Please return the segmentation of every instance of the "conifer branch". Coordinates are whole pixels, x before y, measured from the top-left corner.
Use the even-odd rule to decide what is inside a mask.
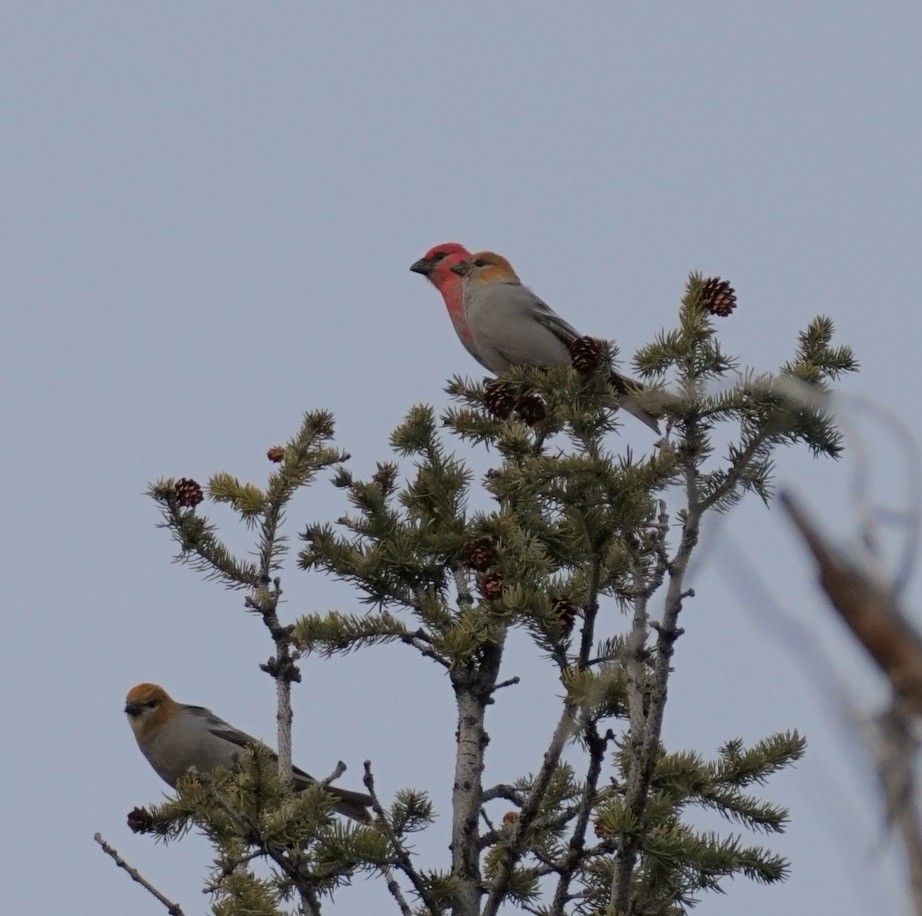
[[[754,458],[763,450],[770,437],[770,433],[767,427],[763,427],[742,450],[735,454],[721,483],[709,494],[699,500],[699,515],[718,504],[728,496],[733,493],[743,480]]]
[[[371,645],[399,641],[417,650],[420,654],[445,668],[449,668],[449,662],[442,653],[433,646],[433,637],[422,628],[410,630],[397,618],[386,611],[377,614],[347,615],[332,611],[324,615],[308,615],[297,621],[292,630],[292,637],[305,655],[315,651],[323,657],[331,657],[335,654],[348,652],[365,645]]]
[[[163,520],[160,526],[168,529],[181,550],[175,559],[212,578],[221,580],[226,587],[234,589],[257,588],[260,584],[259,571],[256,564],[238,560],[217,536],[215,527],[205,517],[197,515],[194,506],[188,507],[181,506],[174,488],[175,480],[164,479],[149,487],[148,493],[159,505]]]
[[[262,855],[274,862],[287,877],[300,896],[302,912],[308,916],[320,916],[321,910],[319,896],[313,879],[301,868],[302,854],[298,850],[297,861],[293,861],[280,850],[265,842],[259,824],[245,813],[232,807],[220,793],[213,777],[208,774],[199,774],[210,798],[218,807],[236,826],[239,835],[247,838],[247,843],[256,847]]]
[[[648,712],[637,714],[635,698],[631,710],[631,725],[627,741],[632,750],[625,805],[638,824],[641,820],[648,800],[650,785],[658,756],[671,662],[675,641],[682,633],[677,624],[684,596],[683,583],[691,554],[698,541],[702,509],[699,495],[697,457],[693,451],[684,458],[684,472],[686,507],[679,547],[669,566],[669,580],[662,622],[656,627],[657,639]],[[633,835],[621,837],[620,850],[611,889],[610,904],[616,913],[629,913],[632,881],[640,845],[640,837]],[[686,440],[691,443],[700,441],[700,432],[694,419],[687,419]],[[646,608],[642,606],[635,614],[635,633],[639,638],[642,626],[644,640]]]

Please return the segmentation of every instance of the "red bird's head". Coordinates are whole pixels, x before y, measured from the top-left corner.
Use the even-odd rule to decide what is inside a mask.
[[[462,245],[452,242],[434,246],[424,256],[410,266],[410,270],[427,277],[439,291],[459,283],[459,277],[451,271],[451,267],[470,257],[471,253]]]

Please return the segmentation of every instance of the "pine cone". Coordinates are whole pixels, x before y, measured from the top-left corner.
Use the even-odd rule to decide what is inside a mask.
[[[736,293],[728,281],[722,280],[718,277],[706,279],[703,285],[701,293],[701,306],[710,314],[721,317],[729,316],[736,306]]]
[[[605,356],[605,350],[603,344],[595,338],[588,336],[582,336],[571,341],[568,347],[572,363],[575,369],[582,373],[589,373],[601,364]]]
[[[173,491],[178,504],[182,507],[188,508],[195,507],[203,501],[203,492],[201,486],[194,480],[187,478],[180,478],[174,485]]]
[[[580,610],[578,606],[568,599],[563,598],[557,600],[554,605],[554,612],[560,622],[564,635],[569,635],[572,631],[577,616]]]
[[[127,815],[127,825],[132,832],[140,834],[145,834],[153,831],[153,817],[147,809],[142,807],[136,807]]]
[[[520,816],[517,811],[507,811],[504,815],[502,821],[504,830],[509,831],[513,829],[517,823]]]
[[[491,414],[500,419],[506,419],[511,415],[518,401],[518,396],[514,387],[500,381],[491,381],[485,386],[484,397],[484,405]]]
[[[495,543],[491,537],[485,535],[465,541],[461,549],[461,559],[466,566],[478,572],[484,572],[496,563],[498,556],[498,551]]]
[[[500,571],[495,571],[483,577],[480,584],[480,589],[484,598],[491,601],[500,599],[502,595],[504,580],[504,576]]]
[[[267,459],[274,463],[279,463],[284,459],[285,451],[284,447],[280,446],[274,446],[267,451]]]
[[[527,394],[519,400],[517,411],[519,418],[524,422],[530,426],[534,426],[544,420],[547,415],[547,411],[545,403],[541,397],[535,394]]]

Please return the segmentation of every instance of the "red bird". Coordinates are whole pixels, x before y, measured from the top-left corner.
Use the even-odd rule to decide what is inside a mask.
[[[451,267],[471,257],[471,253],[463,246],[457,243],[450,242],[432,247],[422,258],[411,265],[410,270],[426,277],[441,294],[455,330],[461,342],[470,354],[489,371],[490,367],[482,358],[476,348],[472,334],[465,316],[462,293],[462,278],[452,271]]]

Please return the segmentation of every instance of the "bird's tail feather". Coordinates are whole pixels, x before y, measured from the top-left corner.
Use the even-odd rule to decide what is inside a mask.
[[[335,809],[338,813],[357,821],[365,823],[372,821],[368,808],[372,803],[371,797],[364,793],[332,787],[326,787],[327,791],[339,800]]]
[[[616,372],[611,371],[611,382],[616,391],[622,396],[621,407],[630,414],[643,422],[656,432],[660,432],[657,414],[646,407],[640,402],[644,393],[648,391],[643,384]]]

